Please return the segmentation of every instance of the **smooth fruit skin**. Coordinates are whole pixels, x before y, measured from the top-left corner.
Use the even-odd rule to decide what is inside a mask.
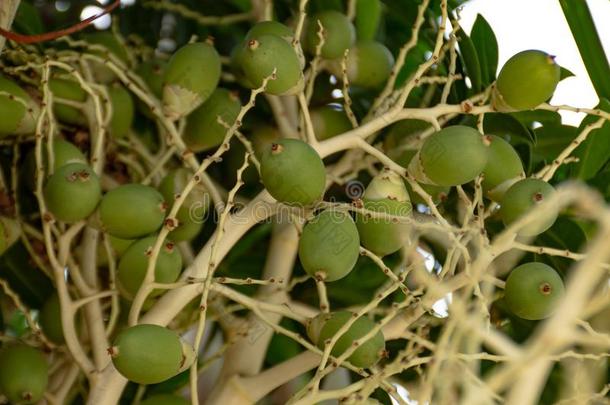
[[[546,101],[552,96],[560,78],[560,67],[555,62],[553,57],[542,51],[536,50],[527,50],[518,53],[511,57],[503,66],[498,76],[494,96],[494,104],[498,110],[504,111],[532,109]]]
[[[149,256],[152,251],[157,237],[151,236],[137,241],[130,246],[122,256],[119,262],[117,273],[117,278],[119,285],[119,289],[127,299],[132,299],[135,295],[143,282],[149,262]],[[154,281],[160,283],[174,283],[178,278],[182,268],[182,257],[172,241],[166,239],[163,244],[159,253],[155,267],[155,276]],[[157,296],[166,290],[158,290],[151,293],[151,296]]]
[[[329,209],[319,214],[304,226],[300,239],[298,255],[305,271],[312,277],[321,277],[325,281],[334,281],[345,277],[353,268],[358,260],[359,254],[360,241],[357,227],[349,214],[345,212]]]
[[[475,129],[459,125],[455,125],[443,129],[433,134],[426,139],[419,152],[412,160],[408,168],[410,173],[420,182],[442,186],[457,186],[474,180],[483,170],[488,162],[489,152],[488,141]]]
[[[29,134],[34,132],[39,112],[39,109],[28,94],[21,87],[11,80],[0,74],[0,92],[9,93],[0,95],[0,138],[10,135],[14,135]]]
[[[162,382],[174,376],[179,372],[182,361],[182,346],[179,335],[171,330],[157,325],[141,324],[123,330],[119,333],[113,343],[113,347],[109,349],[115,368],[128,380],[141,384],[153,384]]]
[[[450,191],[450,187],[446,186],[441,186],[422,183],[420,185],[425,192],[430,195],[434,203],[437,204],[445,199]],[[406,168],[417,153],[416,150],[406,149],[395,158],[395,162]],[[416,204],[428,204],[425,200],[411,188],[410,184],[405,182],[405,185],[413,203]]]
[[[496,201],[500,200],[508,188],[517,181],[525,177],[522,161],[515,149],[506,141],[502,138],[494,135],[488,137],[490,144],[488,161],[483,171],[484,177],[482,183],[483,189],[487,196]]]
[[[200,152],[220,145],[229,129],[217,121],[219,116],[229,127],[233,125],[241,109],[241,104],[238,95],[223,88],[217,88],[212,94],[209,99],[191,113],[187,118],[187,124],[183,135],[186,145],[194,152]]]
[[[297,93],[303,86],[303,76],[300,61],[297,54],[290,44],[280,37],[270,34],[266,34],[244,42],[243,47],[238,56],[241,63],[244,75],[253,87],[259,88],[262,84],[264,79],[271,76],[275,68],[275,78],[268,81],[264,92],[275,95],[285,95]]]
[[[112,107],[112,115],[110,123],[110,134],[116,138],[123,138],[127,136],[132,125],[134,118],[135,111],[133,98],[129,92],[123,87],[119,85],[115,85],[108,88],[108,93]]]
[[[75,81],[57,78],[53,78],[49,80],[49,88],[54,97],[76,102],[83,103],[87,101],[88,95],[86,91],[82,89],[79,83]],[[58,100],[55,100],[53,107],[53,113],[57,119],[65,123],[75,125],[87,125],[87,120],[82,110],[62,103]]]
[[[106,51],[118,58],[121,62],[126,63],[128,62],[128,56],[126,48],[123,45],[110,31],[100,31],[83,35],[84,39],[91,44],[96,45],[100,45],[107,49]],[[96,61],[92,61],[91,64],[94,77],[96,82],[106,84],[111,82],[117,78],[114,72],[110,68],[103,64]],[[100,56],[105,57],[106,52],[94,51],[90,52]]]
[[[164,73],[167,63],[165,60],[159,59],[155,59],[146,61],[139,65],[136,72],[143,80],[153,94],[158,98],[162,98],[163,86],[163,81]]]
[[[64,338],[63,329],[61,321],[61,309],[59,297],[55,292],[44,303],[40,311],[38,321],[43,332],[46,337],[56,344],[64,344]]]
[[[321,49],[321,56],[326,59],[335,59],[343,56],[344,51],[354,44],[356,35],[354,26],[346,15],[334,10],[327,10],[316,14],[309,19],[307,23],[306,30],[305,45],[310,54],[315,54],[316,48],[320,42],[318,32],[320,28],[319,23],[323,26],[324,43]]]
[[[140,405],[190,405],[191,402],[182,397],[170,394],[159,394],[148,397],[144,401],[140,402]]]
[[[264,153],[261,162],[261,178],[269,193],[277,200],[288,205],[303,206],[308,206],[321,199],[325,188],[326,174],[323,162],[315,150],[305,142],[294,139],[282,139],[272,144]]]
[[[99,202],[101,197],[101,185],[98,177],[93,170],[87,165],[80,163],[71,163],[60,168],[49,178],[44,188],[44,193],[45,201],[49,210],[55,218],[61,221],[70,223],[79,221],[84,219],[93,213]]]
[[[48,384],[48,364],[42,352],[32,347],[22,344],[5,345],[0,352],[0,392],[5,395],[12,404],[33,404],[41,400]]]
[[[385,338],[379,330],[372,338],[363,343],[349,356],[347,360],[356,367],[367,368],[375,364],[379,359],[383,350],[385,349]],[[328,314],[320,314],[318,322],[322,324],[315,342],[320,349],[324,349],[326,340],[332,339],[339,329],[349,321],[355,315],[351,312],[347,311],[341,311]],[[366,335],[369,331],[375,327],[375,323],[366,317],[361,317],[356,320],[344,334],[338,339],[331,352],[333,356],[337,357],[349,349],[354,341]]]
[[[262,35],[269,35],[269,34],[278,36],[290,42],[294,36],[294,33],[291,28],[277,21],[270,20],[268,21],[262,21],[255,24],[248,32],[245,38],[246,41],[260,37]]]
[[[176,218],[179,222],[178,227],[170,232],[168,236],[171,240],[178,242],[180,241],[191,240],[199,234],[203,226],[210,203],[210,196],[200,184],[197,184],[191,191],[178,211]],[[181,193],[192,176],[191,172],[184,168],[178,168],[171,171],[164,177],[159,186],[159,190],[163,196],[167,204],[169,209],[173,204],[177,195]]]
[[[349,119],[344,111],[336,105],[328,105],[310,110],[310,115],[315,135],[318,140],[324,140],[353,129],[353,127]]]
[[[175,120],[190,113],[208,99],[216,88],[220,80],[221,68],[220,56],[211,44],[199,42],[185,45],[172,55],[166,67],[163,80],[163,106],[165,114]]]
[[[131,239],[140,238],[156,231],[162,226],[167,207],[163,197],[158,191],[151,187],[139,184],[127,184],[118,187],[106,193],[101,200],[99,210],[100,218],[104,230],[113,236],[124,239]]]
[[[390,170],[384,169],[368,185],[362,198],[363,208],[382,214],[403,217],[403,220],[396,218],[377,217],[356,213],[356,223],[362,246],[381,257],[396,252],[408,243],[409,235],[409,228],[406,221],[411,215],[412,207],[409,195],[406,189],[402,178]]]
[[[386,46],[376,41],[359,41],[350,49],[346,63],[347,69],[347,77],[351,85],[357,86],[369,89],[379,89],[388,79],[394,64],[394,58],[392,54]],[[341,79],[343,76],[340,60],[336,60],[331,64],[329,68],[334,75]]]
[[[381,19],[383,6],[381,0],[356,0],[356,13],[355,22],[357,37],[360,40],[371,40],[375,38],[379,25]]]
[[[500,214],[505,225],[509,225],[517,220],[521,217],[526,214],[538,204],[549,198],[555,193],[555,189],[549,184],[542,180],[529,178],[518,181],[509,188],[504,195],[501,201],[501,205]],[[550,207],[536,216],[534,220],[524,227],[521,228],[518,233],[523,236],[534,236],[544,232],[552,226],[558,215],[558,211],[554,207]]]
[[[563,281],[557,272],[551,267],[545,264],[536,262],[531,262],[519,266],[512,271],[506,281],[505,288],[505,300],[509,309],[516,315],[521,318],[531,320],[537,320],[544,319],[550,316],[563,298],[565,291]]]
[[[53,173],[61,167],[71,163],[78,163],[87,164],[87,160],[83,153],[74,144],[62,139],[55,139],[53,142]],[[25,159],[24,172],[26,184],[30,190],[35,190],[36,170],[36,162],[35,151],[33,148],[27,155]],[[42,155],[43,168],[46,175],[48,168],[48,154],[46,145],[43,146]]]

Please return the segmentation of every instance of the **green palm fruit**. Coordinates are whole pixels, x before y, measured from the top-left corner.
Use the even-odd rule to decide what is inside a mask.
[[[118,58],[121,63],[128,63],[128,52],[124,45],[118,40],[112,32],[108,31],[102,31],[100,32],[88,33],[83,36],[84,40],[93,45],[99,45],[105,48],[105,52],[97,51],[92,51],[92,53],[103,57],[108,53]],[[102,63],[95,61],[91,62],[92,72],[96,82],[106,84],[116,80],[117,76],[111,69]]]
[[[159,59],[155,59],[144,62],[137,67],[136,72],[138,75],[144,82],[156,99],[161,100],[163,93],[163,81],[164,73],[167,63],[165,60]],[[138,98],[136,100],[136,104],[141,112],[149,118],[154,118],[154,115],[148,106]]]
[[[120,259],[117,271],[117,278],[119,289],[125,298],[133,300],[145,277],[150,255],[153,249],[157,236],[151,236],[139,240],[133,243],[125,252]],[[182,268],[182,257],[172,241],[166,239],[163,243],[154,268],[155,276],[154,281],[160,283],[174,283],[178,278]],[[165,290],[156,290],[151,293],[151,296],[156,296],[162,294]]]
[[[319,23],[323,28],[323,32],[324,42],[321,49],[321,56],[326,59],[333,59],[343,57],[345,50],[352,46],[355,40],[356,32],[354,27],[350,20],[346,15],[334,10],[327,10],[316,14],[309,19],[307,23],[304,43],[309,53],[315,54],[316,48],[320,42],[318,34],[320,28]]]
[[[231,70],[235,76],[237,83],[246,88],[250,88],[251,89],[256,87],[246,76],[243,67],[243,56],[246,52],[246,45],[245,47],[246,40],[236,45],[232,50],[230,56],[230,66]]]
[[[506,281],[505,288],[505,301],[510,311],[521,318],[531,320],[539,320],[549,317],[554,311],[564,296],[564,285],[562,280],[558,273],[551,267],[545,264],[536,262],[531,262],[519,266],[511,271]]]
[[[489,159],[483,171],[484,176],[482,184],[484,192],[492,199],[496,201],[500,201],[506,190],[517,181],[525,177],[525,175],[522,162],[518,154],[512,146],[506,141],[500,137],[492,135],[490,136]]]
[[[303,206],[308,206],[321,199],[325,188],[326,174],[323,162],[315,150],[305,142],[293,139],[282,139],[272,144],[264,153],[261,162],[261,176],[263,183],[271,195],[280,202],[290,205]]]
[[[457,186],[474,180],[484,169],[488,161],[489,153],[489,140],[473,128],[459,125],[443,128],[426,139],[420,150],[412,160],[408,168],[410,173],[414,176],[416,180],[424,183],[445,186]]]
[[[311,110],[310,114],[314,132],[318,140],[324,140],[353,129],[353,127],[344,110],[336,105],[327,105],[325,106],[316,108]]]
[[[55,99],[53,105],[53,113],[58,120],[68,124],[83,126],[87,124],[87,119],[82,110],[73,106],[64,104],[58,99],[63,99],[74,102],[85,103],[88,98],[88,94],[77,81],[57,78],[51,78],[49,81],[49,88]]]
[[[123,239],[115,237],[111,235],[105,235],[109,240],[113,253],[113,257],[116,259],[120,258],[130,245],[136,241],[133,239]],[[107,266],[109,262],[108,261],[108,257],[106,249],[104,243],[99,243],[97,249],[97,262],[99,266]]]
[[[357,228],[351,216],[345,212],[330,209],[322,212],[304,226],[300,239],[298,255],[305,271],[312,277],[320,277],[325,281],[334,281],[343,278],[354,268],[359,256],[360,239]]]
[[[282,38],[289,42],[291,42],[294,36],[294,33],[291,28],[277,21],[268,20],[270,21],[262,21],[255,24],[248,32],[245,38],[246,41],[260,37],[262,35],[274,35]]]
[[[40,112],[38,106],[32,99],[27,92],[14,82],[0,74],[0,138],[10,135],[32,134],[35,130],[37,121]]]
[[[356,12],[355,23],[357,36],[358,40],[372,40],[375,38],[380,22],[382,14],[382,2],[379,0],[357,0],[356,5]]]
[[[505,193],[501,201],[501,205],[500,214],[505,225],[509,225],[528,213],[532,209],[537,205],[548,199],[555,193],[555,189],[548,183],[540,179],[528,178],[519,181],[513,184]],[[544,212],[540,212],[533,221],[520,229],[518,233],[523,236],[534,236],[544,232],[552,226],[558,215],[558,210],[553,207],[549,207]]]
[[[71,163],[78,163],[87,164],[87,160],[81,151],[72,143],[62,139],[55,139],[53,142],[53,166],[52,171],[55,172],[61,167]],[[25,159],[24,168],[25,182],[30,190],[35,190],[36,170],[36,166],[35,149],[32,149],[27,155]],[[45,144],[42,149],[42,160],[44,172],[47,174],[48,166],[48,156],[47,147]]]
[[[112,358],[112,362],[119,373],[129,380],[141,384],[153,384],[162,382],[178,374],[183,362],[182,344],[179,335],[175,332],[162,326],[147,324],[140,324],[123,330],[117,335],[112,347],[108,350]]]
[[[191,113],[187,118],[187,124],[185,128],[183,136],[186,144],[193,152],[200,152],[220,145],[228,131],[227,127],[218,122],[219,116],[229,127],[233,125],[241,109],[241,104],[237,94],[222,88],[217,88],[212,94],[209,99]]]
[[[147,398],[139,404],[141,405],[190,405],[191,402],[182,397],[170,394],[156,394],[158,395],[153,395]]]
[[[404,219],[365,215],[356,213],[356,224],[359,232],[361,245],[381,257],[396,252],[408,243],[409,235],[409,229],[407,222],[412,210],[410,199],[402,178],[390,169],[385,169],[373,178],[364,193],[362,200],[365,209],[381,214],[404,217]]]
[[[268,81],[265,90],[268,94],[281,95],[295,94],[303,88],[303,75],[300,61],[297,54],[290,44],[276,35],[265,34],[244,42],[242,50],[238,51],[237,57],[242,66],[244,75],[254,88],[261,87],[264,79],[271,76],[275,68],[275,77]]]
[[[134,103],[131,94],[123,87],[119,85],[108,86],[108,93],[112,107],[112,115],[110,123],[110,134],[116,138],[123,138],[127,136],[134,120]]]
[[[324,349],[327,340],[330,340],[355,314],[348,311],[341,311],[330,313],[323,313],[312,319],[307,326],[307,333],[310,338],[320,349]],[[373,337],[363,343],[349,356],[347,360],[356,367],[367,368],[373,366],[380,358],[385,348],[385,338],[380,330]],[[371,329],[375,328],[375,323],[369,319],[364,317],[360,317],[355,321],[343,335],[339,338],[331,351],[332,356],[338,357],[353,346],[353,342],[369,333]]]
[[[210,196],[200,184],[197,184],[191,191],[177,213],[178,227],[170,232],[168,236],[171,240],[178,241],[192,240],[202,229],[206,214],[210,204]],[[168,173],[160,183],[159,189],[169,208],[173,204],[175,199],[184,189],[192,176],[191,172],[184,168],[178,168]]]
[[[496,109],[500,111],[511,111],[532,109],[551,98],[560,79],[560,67],[555,62],[554,57],[542,51],[536,50],[528,50],[517,53],[504,64],[498,75],[492,101]]]
[[[392,54],[386,46],[376,41],[360,41],[350,48],[346,63],[347,69],[347,77],[351,85],[357,86],[370,89],[379,89],[388,79],[394,64],[394,58]],[[336,60],[331,63],[328,69],[341,80],[343,76],[340,60]]]
[[[4,394],[9,401],[14,404],[34,404],[41,400],[47,387],[49,368],[46,360],[42,352],[32,347],[22,344],[5,345],[0,352],[0,392]]]
[[[80,163],[70,163],[70,164],[60,167],[54,174],[50,176],[44,188],[44,193],[45,201],[49,210],[57,220],[70,223],[79,221],[84,219],[94,212],[101,197],[101,186],[99,178],[95,173],[88,165]]]
[[[437,204],[446,199],[450,191],[450,187],[421,183],[420,185],[425,192],[430,195],[434,203]],[[410,149],[405,149],[393,160],[397,163],[406,168],[418,151]],[[408,193],[411,197],[413,203],[418,204],[427,204],[425,200],[411,188],[410,184],[405,183]]]
[[[219,83],[221,71],[221,63],[220,58],[214,46],[208,43],[197,42],[188,44],[179,49],[170,59],[165,69],[163,81],[163,107],[166,115],[175,120],[188,114],[198,107],[209,98]]]
[[[151,187],[139,184],[127,184],[118,187],[106,193],[101,200],[99,210],[100,219],[104,230],[111,235],[124,239],[140,238],[156,231],[162,226],[164,220],[167,207],[163,197],[158,191]]]
[[[64,344],[64,335],[61,320],[61,309],[59,297],[55,292],[44,303],[40,311],[38,320],[41,328],[45,336],[51,340],[55,344]]]
[[[20,226],[18,222],[10,218],[0,216],[0,256],[14,244],[19,239],[21,232]]]
[[[272,144],[282,138],[280,131],[275,127],[267,125],[262,125],[254,128],[250,135],[250,139],[255,156],[260,160],[261,160],[266,150],[270,148]]]

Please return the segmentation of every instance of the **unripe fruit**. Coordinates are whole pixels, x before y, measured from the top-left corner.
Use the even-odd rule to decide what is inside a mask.
[[[308,206],[321,199],[325,188],[326,174],[323,162],[315,150],[305,142],[294,139],[283,139],[272,144],[264,153],[261,162],[261,176],[263,183],[271,195],[280,202],[290,205],[303,206]]]
[[[61,320],[61,309],[59,297],[55,292],[52,296],[47,299],[41,308],[38,321],[43,332],[46,337],[56,344],[64,344],[64,335]]]
[[[385,45],[374,41],[360,41],[350,49],[346,62],[347,70],[347,77],[351,85],[359,86],[365,88],[376,89],[382,86],[389,77],[394,63],[394,58],[392,54]],[[340,79],[343,75],[340,60],[335,60],[329,67],[332,73]]]
[[[459,125],[443,128],[426,139],[420,150],[409,165],[409,171],[419,182],[444,186],[457,186],[474,180],[483,170],[487,164],[489,153],[489,142],[475,129]]]
[[[378,29],[382,14],[382,8],[383,6],[381,0],[356,0],[356,12],[355,23],[358,40],[371,40],[375,38]]]
[[[490,140],[489,155],[488,161],[483,171],[484,176],[482,184],[484,192],[491,198],[496,201],[500,200],[508,188],[517,181],[525,176],[522,162],[518,154],[510,144],[500,137],[492,135],[487,138]]]
[[[264,125],[263,126],[259,126],[253,129],[250,135],[250,139],[255,156],[260,160],[263,156],[265,152],[270,148],[273,143],[281,139],[281,134],[279,130],[275,127]]]
[[[500,214],[505,225],[509,225],[528,213],[532,209],[537,205],[548,199],[555,193],[555,189],[549,184],[542,180],[532,178],[528,178],[517,182],[508,189],[502,198],[501,205]],[[552,226],[558,215],[558,210],[554,207],[549,207],[544,212],[540,212],[533,221],[518,231],[519,235],[526,236],[534,236],[544,232]]]
[[[125,239],[132,239],[142,237],[158,230],[163,223],[167,206],[162,196],[158,191],[151,187],[139,184],[127,184],[118,187],[105,194],[101,201],[99,209],[100,219],[104,230],[113,236]]]
[[[131,94],[123,87],[119,85],[115,85],[108,88],[108,93],[112,107],[112,115],[110,123],[110,134],[116,138],[122,138],[127,136],[133,122],[134,116],[134,103]]]
[[[328,105],[310,110],[310,115],[315,135],[318,140],[324,140],[353,129],[353,127],[345,112],[339,107],[338,109],[336,105]]]
[[[98,177],[92,169],[87,165],[80,163],[72,163],[59,168],[48,180],[44,188],[44,196],[47,207],[57,220],[70,223],[75,222],[85,219],[95,210],[101,197],[101,185]]]
[[[112,361],[116,369],[128,380],[141,384],[153,384],[162,382],[178,374],[183,362],[182,345],[180,338],[176,332],[161,326],[148,324],[140,324],[123,330],[117,336],[112,347],[108,351],[112,357]]]
[[[366,189],[362,200],[364,208],[383,215],[377,216],[364,215],[360,213],[356,213],[356,223],[359,233],[362,246],[379,256],[384,256],[396,252],[408,243],[409,229],[406,222],[410,216],[412,209],[410,199],[402,178],[391,170],[385,169],[374,177]],[[389,218],[385,215],[399,216],[404,218]]]
[[[325,281],[334,281],[345,277],[353,268],[358,260],[359,254],[360,241],[357,227],[349,214],[345,212],[330,209],[322,212],[304,226],[299,243],[299,258],[306,272],[311,276],[316,278],[320,277]]]
[[[117,277],[119,289],[125,298],[129,299],[133,299],[144,279],[148,266],[149,261],[157,236],[152,236],[137,241],[130,246],[122,256],[119,262],[117,273]],[[158,283],[174,283],[178,278],[182,268],[182,257],[172,241],[166,239],[163,243],[159,252],[154,270],[154,281]],[[149,296],[155,296],[160,295],[165,290],[155,290]]]
[[[107,234],[106,236],[108,239],[112,249],[114,258],[119,259],[131,244],[132,244],[137,240],[131,239],[125,239],[117,238],[111,235]],[[104,243],[99,243],[97,250],[97,262],[99,266],[107,266],[109,262],[108,261],[108,255]]]
[[[554,311],[564,296],[564,285],[562,280],[558,273],[552,268],[546,264],[535,262],[531,262],[519,266],[512,271],[506,281],[504,298],[509,309],[516,315],[521,318],[531,320],[539,320],[549,317]]]
[[[277,21],[270,20],[268,21],[262,21],[255,24],[248,32],[245,38],[246,41],[260,37],[262,35],[274,35],[280,37],[289,42],[291,42],[294,36],[294,33],[291,28]]]
[[[34,404],[41,400],[48,384],[48,364],[43,354],[38,350],[32,347],[21,344],[7,345],[0,350],[0,391],[12,404]]]
[[[155,97],[160,98],[162,97],[163,87],[163,81],[164,73],[167,63],[165,60],[159,59],[155,59],[146,61],[139,65],[136,72],[143,80]]]
[[[191,402],[182,397],[174,395],[168,394],[158,394],[149,397],[140,403],[140,405],[190,405]]]
[[[241,109],[241,105],[238,95],[222,88],[217,88],[212,94],[209,99],[191,113],[187,118],[187,124],[185,128],[183,136],[186,144],[193,152],[200,152],[211,148],[220,145],[229,129],[217,121],[219,117],[229,127],[233,125]]]
[[[344,52],[354,43],[356,35],[354,26],[346,15],[334,10],[328,10],[316,14],[307,21],[305,43],[307,50],[313,55],[316,51],[316,47],[320,44],[320,39],[318,35],[320,28],[319,23],[323,28],[324,43],[321,49],[321,56],[326,59],[333,59],[342,57]]]
[[[434,203],[437,204],[445,199],[450,191],[450,187],[446,186],[441,186],[422,183],[420,185],[425,192],[430,195]],[[407,167],[418,151],[410,149],[406,149],[394,159],[394,161],[404,167]],[[405,183],[408,192],[414,204],[427,204],[425,200],[411,188],[410,184]]]
[[[493,94],[493,103],[497,110],[503,111],[526,110],[532,109],[549,99],[552,95],[560,79],[560,67],[555,62],[553,57],[542,51],[536,50],[527,50],[518,53],[511,57],[504,65],[500,71]]]
[[[168,236],[171,240],[176,241],[192,240],[202,229],[206,213],[209,208],[210,202],[210,196],[199,183],[191,191],[178,211],[176,217],[179,223],[177,228],[171,231]],[[192,176],[191,172],[184,168],[179,168],[170,172],[161,182],[159,186],[159,190],[162,194],[168,206],[171,207],[175,200],[176,196],[183,192],[185,187]]]
[[[39,113],[39,108],[25,91],[13,81],[0,74],[0,93],[7,93],[5,94],[0,94],[0,138],[10,135],[17,135],[34,133]]]
[[[271,76],[275,68],[275,78],[268,81],[264,92],[276,95],[282,95],[295,94],[303,88],[303,76],[300,62],[297,54],[290,44],[283,39],[274,35],[266,34],[245,42],[242,49],[239,53],[238,58],[242,65],[244,75],[254,88],[261,87],[264,79]]]
[[[58,98],[80,103],[86,103],[89,94],[82,88],[77,81],[56,78],[49,79],[49,88],[55,98]],[[53,113],[58,120],[68,124],[77,125],[86,125],[87,121],[86,117],[81,109],[69,105],[63,104],[60,100],[56,100],[53,104]]]
[[[53,142],[53,166],[52,171],[55,172],[61,167],[71,163],[78,163],[87,164],[87,159],[80,150],[74,144],[62,139],[55,139]],[[24,174],[26,184],[30,190],[35,190],[36,168],[36,164],[35,149],[33,149],[26,155],[24,166]],[[42,161],[45,174],[48,174],[48,154],[46,146],[44,144],[42,151]]]
[[[94,51],[90,51],[94,54],[101,56],[105,58],[107,51],[124,63],[128,63],[128,56],[127,51],[123,44],[109,31],[100,31],[86,34],[82,37],[89,43],[95,45],[100,45],[106,48],[106,52]],[[92,72],[96,82],[106,84],[111,82],[116,79],[116,74],[108,67],[102,63],[95,61],[91,61]]]
[[[188,114],[208,99],[219,83],[221,70],[221,62],[218,53],[211,44],[198,42],[187,44],[178,50],[170,59],[165,69],[163,83],[163,105],[165,114],[174,120]]]
[[[311,320],[307,327],[307,331],[310,338],[320,349],[324,349],[326,340],[332,339],[335,334],[356,314],[348,311],[340,311],[332,313],[324,313]],[[385,339],[380,330],[374,336],[359,346],[347,359],[352,364],[357,367],[366,368],[370,367],[378,361],[385,347]],[[355,321],[343,335],[339,338],[331,351],[332,356],[338,357],[353,346],[353,342],[369,333],[371,329],[375,328],[375,323],[366,317],[360,317]]]

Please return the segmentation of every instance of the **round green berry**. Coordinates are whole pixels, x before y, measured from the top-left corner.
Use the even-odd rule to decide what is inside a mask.
[[[500,137],[492,135],[488,137],[490,142],[489,151],[489,159],[483,171],[484,178],[482,184],[484,192],[491,198],[496,201],[500,200],[508,188],[517,181],[525,176],[522,162],[518,154],[512,146],[506,141]]]
[[[164,71],[163,86],[163,106],[165,114],[175,120],[188,114],[198,107],[209,98],[219,83],[221,71],[221,64],[220,57],[215,49],[211,44],[198,42],[185,45],[178,50],[170,59]]]
[[[209,99],[191,113],[187,118],[187,123],[183,135],[186,144],[193,152],[200,152],[220,145],[228,131],[227,127],[218,122],[219,117],[227,125],[231,127],[234,123],[241,109],[241,105],[238,95],[223,88],[217,88],[212,94]]]
[[[304,226],[300,239],[298,255],[305,271],[312,277],[320,278],[325,281],[334,281],[345,277],[353,268],[358,260],[360,243],[358,230],[351,216],[345,212],[330,209],[322,212]]]
[[[315,150],[305,142],[293,139],[283,139],[271,144],[263,155],[261,163],[261,176],[263,183],[271,195],[279,201],[289,205],[306,206],[310,205],[321,199],[325,188],[326,174],[323,162]]]
[[[346,15],[334,10],[327,10],[316,14],[307,21],[305,43],[307,49],[311,54],[315,54],[316,48],[320,43],[320,38],[318,34],[321,25],[323,28],[323,34],[324,42],[321,49],[321,56],[326,59],[333,59],[342,57],[344,52],[354,43],[356,35],[354,26],[350,20]]]
[[[82,37],[88,42],[93,45],[101,46],[106,49],[102,51],[95,50],[90,52],[105,58],[109,54],[110,54],[117,58],[121,63],[128,63],[128,51],[112,32],[108,31],[101,31],[86,34]],[[96,82],[107,84],[117,79],[117,77],[113,70],[101,62],[93,61],[91,64],[92,72]]]
[[[494,93],[494,104],[497,109],[503,111],[532,109],[551,98],[560,79],[560,68],[553,57],[542,51],[536,50],[527,50],[518,53],[511,57],[503,66],[498,76]]]
[[[180,338],[176,332],[161,326],[148,324],[140,324],[123,330],[117,335],[112,347],[108,350],[112,358],[112,362],[119,373],[129,380],[141,384],[153,384],[162,382],[178,374],[183,362],[182,345]]]
[[[347,69],[347,77],[351,85],[357,86],[370,89],[378,89],[386,82],[390,75],[394,62],[394,58],[392,54],[386,46],[376,41],[360,41],[350,48],[346,63]],[[341,64],[341,60],[335,60],[329,67],[332,73],[340,79],[343,75]]]
[[[129,299],[133,299],[141,285],[145,277],[148,266],[150,256],[157,238],[157,236],[151,236],[139,240],[130,245],[120,259],[117,272],[117,277],[119,289],[125,298]],[[158,283],[174,283],[178,278],[182,268],[182,257],[172,241],[166,239],[161,246],[154,269],[154,281]],[[160,295],[165,290],[158,290],[151,292],[151,296]]]
[[[409,171],[419,182],[442,186],[457,186],[474,180],[484,169],[487,163],[489,155],[489,141],[476,130],[465,126],[455,125],[443,129],[433,134],[426,139],[420,150],[409,165]]]
[[[61,167],[71,163],[78,163],[87,164],[87,160],[81,150],[72,143],[62,139],[55,139],[52,144],[53,154],[53,166],[52,171],[55,172]],[[35,149],[33,149],[26,155],[24,166],[24,174],[26,184],[30,190],[35,190],[36,172],[36,164]],[[48,154],[46,145],[44,145],[42,149],[42,157],[43,169],[46,175],[47,174],[48,166]]]
[[[35,131],[37,121],[39,113],[39,109],[27,92],[13,81],[0,74],[0,92],[5,93],[0,95],[0,138],[10,135],[16,135],[29,134]]]
[[[143,237],[158,230],[163,224],[167,207],[163,197],[158,191],[151,187],[139,184],[127,184],[118,187],[105,194],[101,200],[99,209],[100,219],[104,230],[113,236],[124,239],[131,239]]]
[[[554,311],[561,301],[564,295],[564,285],[562,280],[558,273],[551,267],[545,264],[536,262],[531,262],[519,266],[512,271],[506,281],[504,293],[505,301],[510,311],[521,318],[531,320],[539,320],[549,317]]]
[[[112,115],[110,123],[110,134],[116,138],[123,138],[127,136],[134,120],[134,103],[131,94],[123,87],[119,85],[108,86],[108,93],[112,107]]]
[[[48,381],[49,368],[46,360],[42,352],[32,347],[22,344],[16,344],[14,345],[5,345],[0,352],[0,392],[4,394],[9,401],[14,404],[32,404],[36,403],[42,399],[47,387]]]
[[[513,184],[505,193],[501,201],[501,205],[500,214],[505,225],[509,225],[528,213],[537,205],[548,199],[555,193],[555,189],[548,183],[540,179],[528,178],[519,181]],[[558,215],[558,210],[553,207],[549,207],[544,212],[540,212],[533,221],[519,230],[518,233],[523,236],[534,236],[544,232],[552,226]]]
[[[353,127],[345,112],[337,105],[328,105],[310,110],[310,115],[315,135],[318,140],[324,140],[335,136],[353,129]]]
[[[49,178],[44,188],[44,196],[47,207],[57,220],[70,223],[75,222],[85,219],[95,210],[101,197],[101,185],[98,177],[95,173],[88,165],[80,163],[72,163],[61,167]]]
[[[55,98],[62,99],[73,102],[84,104],[88,98],[88,94],[80,85],[77,81],[58,78],[53,78],[49,80],[49,88]],[[83,126],[87,124],[87,119],[82,109],[69,105],[65,104],[60,100],[54,100],[53,107],[53,113],[58,120],[68,124]]]
[[[41,309],[39,315],[39,324],[45,336],[50,339],[53,343],[60,344],[64,344],[64,337],[61,316],[61,309],[59,297],[55,292],[46,300]]]

